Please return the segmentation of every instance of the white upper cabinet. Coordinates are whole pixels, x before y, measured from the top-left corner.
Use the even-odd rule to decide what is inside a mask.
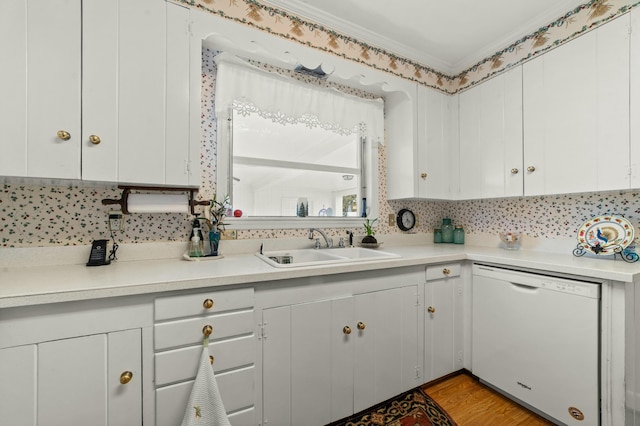
[[[535,195],[625,189],[630,187],[629,172],[629,13],[523,65],[524,115],[524,139],[525,195]],[[616,159],[611,164],[604,159]]]
[[[640,8],[636,8],[631,11],[630,16],[631,23],[630,50],[631,55],[630,60],[630,150],[631,166],[631,188],[640,188]]]
[[[5,130],[3,144],[7,153],[0,160],[0,175],[165,185],[198,185],[199,175],[188,171],[190,150],[200,150],[190,138],[189,79],[190,50],[189,9],[163,0],[112,1],[94,0],[29,0],[25,2],[3,2],[0,6],[0,46],[8,65],[0,84],[0,125]]]
[[[452,108],[454,98],[449,95],[418,85],[417,100],[417,142],[416,150],[418,157],[418,165],[417,194],[418,198],[439,199],[449,199],[451,195],[450,180],[451,171],[455,169],[454,159],[450,147],[452,141],[451,134],[455,116],[455,112]]]
[[[0,175],[47,177],[80,179],[80,145],[81,37],[81,0],[31,0],[26,1],[4,1],[0,3],[0,51],[3,57],[0,75],[0,120],[2,153],[0,157]]]
[[[499,75],[459,95],[459,190],[456,198],[463,199],[487,198],[523,195],[522,153],[522,67],[517,67],[510,71]]]
[[[452,108],[452,97],[423,86],[412,83],[407,85],[407,90],[389,93],[385,97],[387,148],[387,199],[409,199],[413,198],[446,199],[450,197],[449,179],[451,167],[454,166],[449,147],[451,136],[452,123],[455,119],[455,112]]]

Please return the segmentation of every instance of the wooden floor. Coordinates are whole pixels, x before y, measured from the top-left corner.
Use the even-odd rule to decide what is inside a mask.
[[[552,425],[554,424],[510,400],[479,382],[478,380],[467,374],[460,374],[431,385],[424,385],[422,389],[448,413],[459,426],[511,426],[524,425],[528,426],[545,425]]]

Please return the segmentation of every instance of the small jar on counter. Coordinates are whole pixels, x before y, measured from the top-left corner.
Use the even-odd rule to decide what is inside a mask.
[[[444,218],[442,224],[441,228],[442,232],[442,242],[445,243],[452,243],[453,241],[453,226],[451,222],[451,219],[447,218]]]
[[[438,228],[434,229],[434,243],[442,243],[442,230]]]
[[[464,238],[465,238],[464,234],[464,230],[462,226],[458,225],[457,224],[454,228],[453,235],[453,242],[456,244],[464,244]]]

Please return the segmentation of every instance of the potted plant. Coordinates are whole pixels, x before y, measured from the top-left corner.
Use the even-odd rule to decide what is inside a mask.
[[[211,256],[218,256],[218,251],[221,234],[225,229],[224,219],[225,219],[229,208],[230,198],[227,194],[222,201],[219,201],[215,193],[211,201],[209,210],[210,212],[211,220],[209,238],[211,249]]]
[[[374,238],[375,231],[373,227],[378,218],[371,220],[367,218],[363,225],[365,229],[366,235],[362,240],[362,243],[367,244],[377,244],[377,241],[375,237]]]

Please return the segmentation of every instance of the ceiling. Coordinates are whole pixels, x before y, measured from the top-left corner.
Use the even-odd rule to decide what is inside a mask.
[[[577,6],[584,4],[586,0],[402,0],[392,2],[385,0],[265,0],[264,2],[344,34],[352,36],[361,41],[384,49],[450,75],[455,75],[539,28],[552,22]]]

